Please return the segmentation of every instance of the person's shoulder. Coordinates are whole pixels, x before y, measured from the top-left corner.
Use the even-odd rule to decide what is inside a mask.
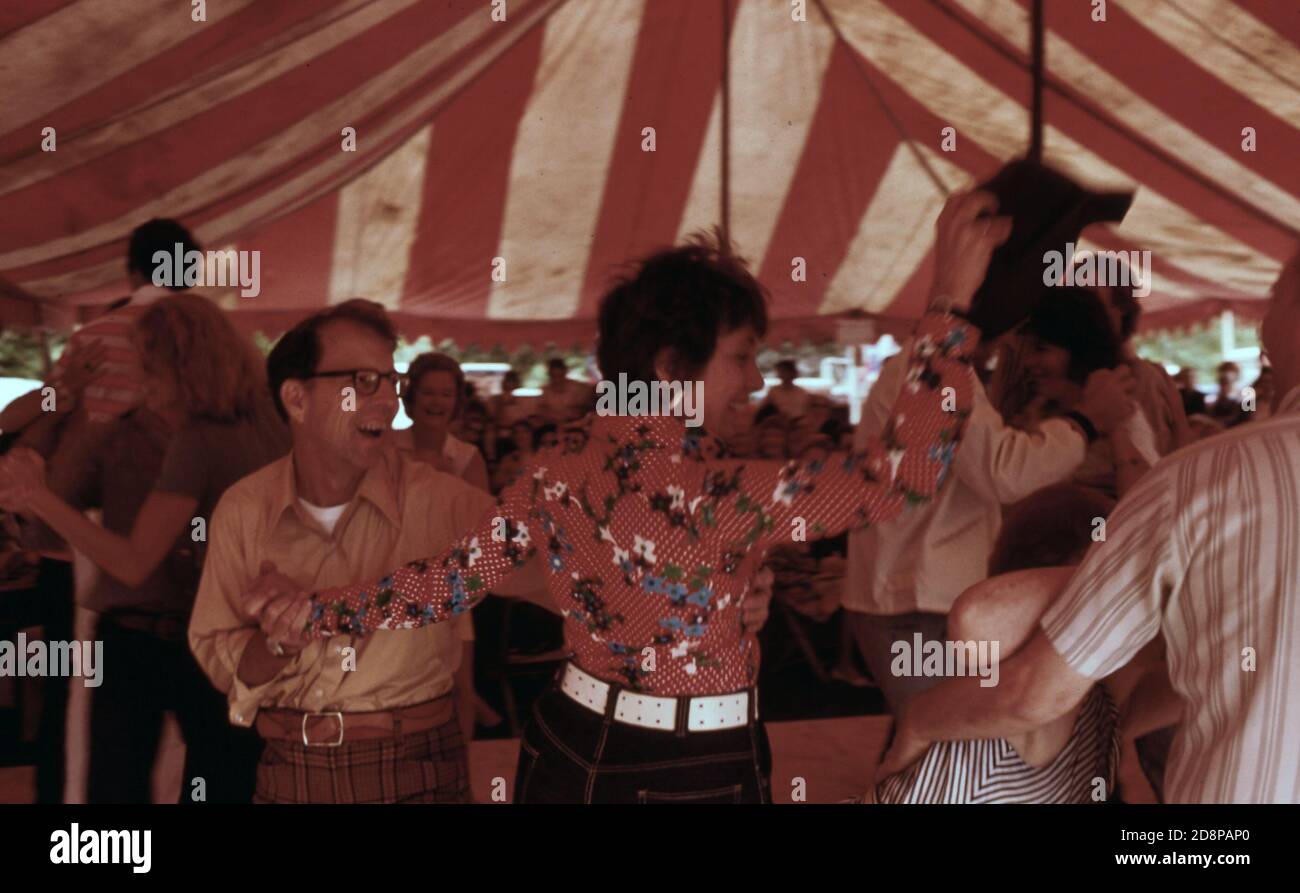
[[[1225,454],[1233,454],[1252,449],[1259,441],[1259,435],[1277,419],[1260,423],[1244,424],[1225,429],[1210,436],[1184,446],[1165,456],[1148,474],[1160,473],[1170,480],[1199,463],[1208,468],[1219,463]]]
[[[440,470],[428,463],[415,458],[413,452],[394,448],[387,453],[385,460],[393,471],[399,492],[403,493],[408,503],[417,504],[432,495],[437,495],[443,499],[457,495],[463,491],[481,492],[457,476]]]
[[[472,514],[494,501],[490,494],[468,483],[458,476],[437,469],[427,463],[415,459],[410,453],[396,449],[391,451],[387,459],[395,470],[399,502],[403,515],[412,512],[426,514],[432,511],[436,514],[444,513],[453,506],[467,505]]]
[[[291,456],[285,455],[239,479],[226,488],[219,501],[219,508],[227,511],[259,508],[267,505],[278,495],[280,486],[287,471],[286,467],[291,461]]]

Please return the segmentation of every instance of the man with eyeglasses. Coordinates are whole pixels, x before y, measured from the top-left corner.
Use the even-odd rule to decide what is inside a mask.
[[[457,721],[453,687],[467,683],[472,661],[459,658],[463,641],[471,637],[468,615],[418,631],[316,642],[298,650],[268,639],[242,611],[243,594],[262,571],[274,569],[303,588],[318,588],[364,578],[447,547],[494,506],[489,495],[391,448],[389,431],[406,377],[393,369],[396,334],[382,306],[354,299],[305,320],[281,338],[268,359],[268,379],[276,405],[292,431],[292,453],[229,488],[212,516],[208,556],[189,633],[192,650],[214,683],[229,696],[231,722],[256,728],[266,742],[257,777],[256,802],[464,802],[470,799],[466,739]],[[542,588],[542,578],[525,574],[500,590],[507,594],[529,594]]]

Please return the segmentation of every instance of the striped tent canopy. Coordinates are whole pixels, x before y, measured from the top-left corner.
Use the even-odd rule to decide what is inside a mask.
[[[216,297],[246,325],[276,332],[317,307],[360,295],[385,303],[406,331],[487,344],[590,341],[598,296],[621,261],[722,223],[771,293],[775,337],[825,335],[847,314],[869,314],[882,328],[918,315],[932,265],[933,222],[947,192],[975,183],[1027,149],[1031,127],[1031,0],[206,0],[23,0],[0,7],[0,310],[10,324],[65,325],[126,294],[124,251],[130,229],[154,215],[180,218],[209,249],[260,250],[261,293],[253,298],[218,288]],[[1272,0],[1053,0],[1045,4],[1044,159],[1090,185],[1139,189],[1124,225],[1096,233],[1092,248],[1152,251],[1153,293],[1145,299],[1147,327],[1193,323],[1225,309],[1258,310],[1300,226],[1300,6]],[[344,128],[355,130],[355,151],[346,151]]]

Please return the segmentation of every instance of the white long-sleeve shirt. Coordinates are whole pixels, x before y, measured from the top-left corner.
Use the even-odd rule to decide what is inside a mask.
[[[987,577],[987,562],[1001,523],[1001,504],[1014,502],[1041,488],[1067,479],[1086,456],[1085,438],[1071,423],[1060,419],[1046,420],[1037,431],[1027,432],[1006,426],[980,386],[973,388],[972,413],[953,463],[954,477],[930,504],[912,508],[887,523],[850,531],[843,607],[866,614],[889,615],[916,612],[947,613],[956,597],[967,587]],[[889,359],[864,403],[862,419],[855,432],[855,448],[881,432],[906,374],[905,351]]]

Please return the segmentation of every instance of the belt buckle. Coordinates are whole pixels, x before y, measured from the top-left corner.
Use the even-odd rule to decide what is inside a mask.
[[[344,740],[344,726],[343,715],[341,711],[327,711],[315,713],[304,713],[302,720],[302,739],[304,746],[309,747],[313,746],[334,747],[340,747]],[[323,742],[314,744],[308,740],[307,731],[307,722],[310,717],[335,716],[338,722],[339,729],[337,742]]]

